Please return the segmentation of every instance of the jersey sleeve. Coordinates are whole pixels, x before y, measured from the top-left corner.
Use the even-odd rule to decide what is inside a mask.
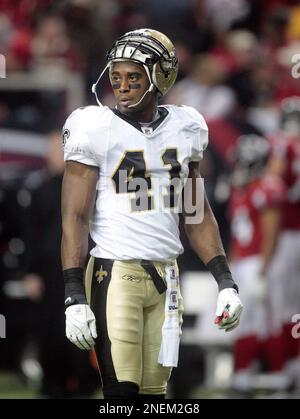
[[[188,116],[189,120],[189,124],[188,129],[192,135],[191,140],[191,152],[190,161],[198,161],[202,160],[203,156],[203,151],[207,148],[208,142],[208,128],[206,123],[202,115],[197,111],[193,108],[188,106],[183,106],[184,109]]]
[[[62,132],[63,140],[64,156],[64,160],[66,161],[70,160],[92,166],[99,166],[98,162],[97,157],[91,148],[91,142],[89,136],[88,128],[89,124],[87,120],[85,111],[82,109],[77,109],[68,117],[64,125]]]

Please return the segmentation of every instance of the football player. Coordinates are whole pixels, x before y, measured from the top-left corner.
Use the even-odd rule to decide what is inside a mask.
[[[62,249],[63,272],[65,282],[66,330],[67,338],[81,349],[89,350],[95,345],[105,398],[134,398],[138,395],[164,398],[172,367],[177,365],[180,330],[183,309],[176,258],[183,251],[178,232],[179,195],[185,182],[190,181],[189,193],[185,194],[185,201],[196,202],[200,175],[199,164],[208,141],[208,130],[203,117],[192,108],[181,106],[158,106],[158,98],[166,94],[175,82],[178,66],[173,44],[163,33],[149,29],[141,29],[127,33],[115,42],[107,55],[107,64],[93,88],[99,105],[75,110],[66,121],[63,131],[64,153],[66,165],[62,191],[62,210],[63,226]],[[222,330],[229,331],[238,325],[242,307],[238,294],[238,288],[232,278],[219,235],[217,224],[205,197],[202,217],[186,216],[186,230],[193,247],[216,279],[219,289],[215,322]],[[97,84],[107,68],[116,101],[114,110],[102,105],[97,96]],[[89,230],[95,244],[86,270],[84,291],[83,276]]]
[[[272,279],[276,287],[281,290],[282,304],[282,309],[274,327],[278,337],[282,326],[284,331],[281,336],[282,344],[285,349],[285,356],[286,370],[292,380],[298,382],[297,384],[300,388],[300,373],[299,340],[293,336],[292,331],[294,325],[292,317],[300,312],[300,216],[300,102],[300,97],[292,97],[284,100],[281,105],[281,129],[272,139],[272,157],[270,161],[269,168],[270,172],[279,175],[283,180],[287,190],[286,196],[283,206],[282,227],[277,251],[272,272]],[[278,305],[278,298],[273,301],[274,311]]]
[[[231,229],[232,233],[231,247],[233,264],[233,276],[238,281],[241,295],[245,305],[244,320],[235,335],[234,353],[235,371],[233,382],[233,389],[249,394],[254,388],[254,367],[257,362],[267,355],[268,337],[267,285],[267,274],[276,248],[278,235],[280,230],[281,208],[284,192],[284,184],[278,176],[265,174],[267,164],[270,154],[271,147],[268,140],[255,134],[241,136],[238,140],[236,154],[236,162],[233,174],[233,188],[230,203]],[[270,370],[274,370],[273,362],[268,358]],[[275,354],[276,358],[280,354]],[[277,287],[273,292],[277,291]]]

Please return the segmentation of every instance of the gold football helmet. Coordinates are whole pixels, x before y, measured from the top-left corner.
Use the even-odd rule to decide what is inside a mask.
[[[153,84],[161,95],[165,95],[173,85],[176,79],[178,70],[178,61],[176,57],[174,46],[168,37],[158,31],[150,29],[139,29],[127,33],[118,39],[113,46],[108,52],[106,58],[108,63],[122,61],[132,61],[143,65],[149,78],[151,84]]]

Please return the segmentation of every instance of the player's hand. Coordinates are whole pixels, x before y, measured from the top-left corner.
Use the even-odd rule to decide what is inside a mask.
[[[215,324],[219,326],[219,328],[228,332],[232,330],[238,326],[243,308],[243,306],[236,290],[232,288],[227,288],[220,291],[217,302],[217,308],[216,313]]]
[[[95,317],[90,307],[86,304],[77,304],[69,306],[65,311],[66,319],[66,335],[69,340],[79,348],[83,350],[90,350],[95,344],[94,339],[97,338],[96,326],[96,322]]]

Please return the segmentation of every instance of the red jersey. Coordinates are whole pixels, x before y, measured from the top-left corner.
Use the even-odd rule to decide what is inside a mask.
[[[272,207],[280,207],[284,198],[284,185],[280,178],[272,175],[268,175],[240,188],[234,189],[231,196],[229,210],[230,208],[231,228],[231,248],[233,252],[233,256],[238,259],[261,254],[262,234],[260,223],[260,214],[264,209]]]
[[[283,135],[276,138],[273,143],[273,153],[278,158],[286,161],[286,169],[283,175],[283,179],[287,192],[285,201],[283,205],[283,211],[282,228],[286,230],[300,230],[300,138],[296,137],[288,137]]]

